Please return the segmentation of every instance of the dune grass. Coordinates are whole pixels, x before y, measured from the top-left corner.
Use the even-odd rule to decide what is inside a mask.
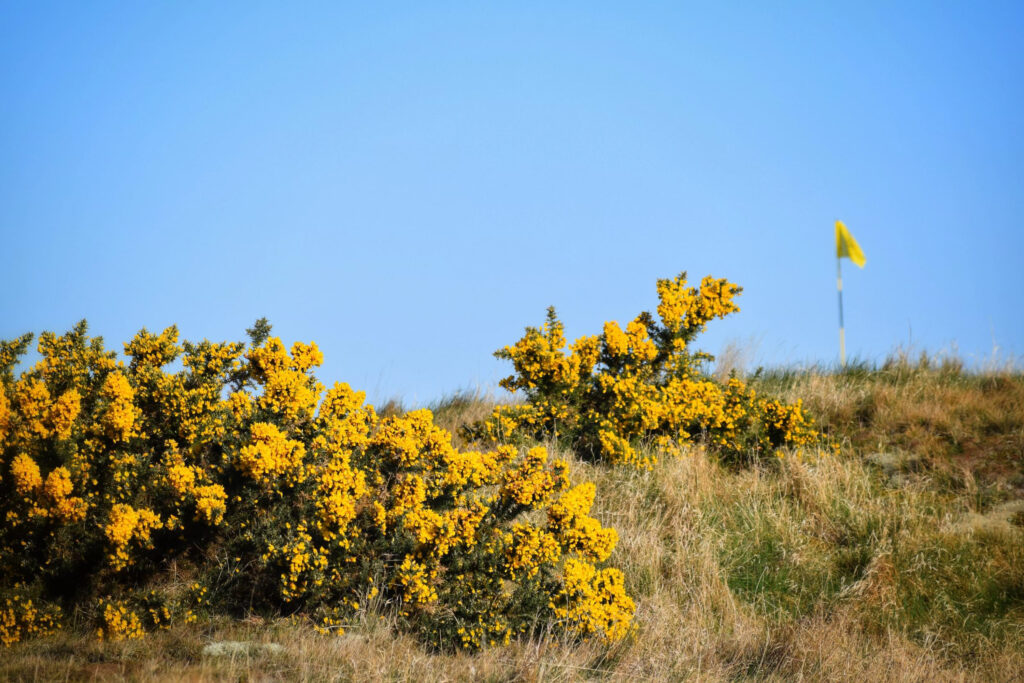
[[[1009,366],[996,366],[980,371],[968,371],[956,357],[894,354],[881,367],[857,362],[838,372],[820,368],[759,371],[753,381],[758,389],[792,400],[801,399],[826,433],[843,442],[853,453],[896,452],[915,456],[922,466],[942,469],[953,480],[948,483],[968,488],[980,484],[982,494],[1010,491],[1018,497],[1024,496],[1024,373]]]
[[[620,542],[610,561],[625,571],[629,593],[637,599],[636,630],[628,640],[610,648],[542,636],[472,655],[435,653],[392,629],[387,606],[370,605],[341,637],[320,636],[304,623],[219,620],[180,626],[127,643],[103,643],[73,627],[55,636],[17,644],[0,655],[0,678],[36,680],[157,679],[574,681],[579,680],[691,680],[1010,681],[1024,676],[1024,376],[1012,371],[981,373],[939,363],[892,363],[876,368],[862,364],[837,373],[819,369],[762,372],[751,379],[761,391],[802,400],[830,436],[843,445],[839,456],[824,452],[794,453],[760,468],[728,468],[698,446],[648,472],[597,465],[580,460],[562,444],[549,445],[570,461],[574,473],[598,484],[596,517],[619,530]],[[439,423],[452,430],[489,412],[493,399],[462,392],[432,405]],[[215,657],[202,654],[208,643],[226,640],[250,643],[235,655]],[[280,643],[281,652],[259,649],[254,643]]]

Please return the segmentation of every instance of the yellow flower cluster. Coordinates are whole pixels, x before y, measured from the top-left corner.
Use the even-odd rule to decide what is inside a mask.
[[[602,527],[598,521],[589,515],[595,499],[596,489],[594,483],[588,482],[579,485],[563,494],[548,510],[548,524],[549,528],[567,552],[575,552],[584,558],[599,562],[607,560],[618,541],[618,535],[614,529]]]
[[[292,346],[291,353],[295,370],[299,372],[305,373],[321,365],[323,361],[323,355],[314,341],[308,345],[297,341]]]
[[[598,570],[591,564],[575,560],[565,562],[563,591],[553,603],[556,616],[566,621],[570,627],[585,636],[596,635],[609,643],[617,641],[629,634],[636,605],[624,590],[624,577],[621,571],[613,568]]]
[[[5,391],[0,391],[0,442],[5,442],[10,432],[12,419],[11,405]]]
[[[512,627],[507,620],[499,616],[488,618],[481,614],[472,621],[456,630],[459,640],[459,644],[466,649],[477,649],[488,646],[508,645],[514,632]],[[525,632],[525,628],[519,627],[519,633]]]
[[[178,605],[166,595],[155,590],[150,590],[147,594],[138,596],[132,609],[139,617],[144,629],[157,629],[166,630],[171,627]]]
[[[236,391],[229,396],[227,403],[230,412],[235,421],[240,423],[245,421],[252,415],[254,408],[250,395],[244,392]]]
[[[39,467],[31,457],[23,453],[19,453],[13,460],[11,464],[10,471],[14,481],[15,489],[18,493],[24,496],[28,496],[34,493],[40,489],[42,485],[42,479]]]
[[[429,554],[439,561],[457,547],[472,548],[477,542],[476,534],[481,524],[489,511],[488,507],[479,501],[473,501],[466,507],[456,507],[441,514],[425,508],[415,509],[405,515],[404,527],[419,544],[418,548],[421,554]]]
[[[551,468],[546,467],[548,456],[547,449],[540,447],[536,447],[529,450],[520,466],[506,470],[498,496],[503,500],[520,506],[533,507],[541,507],[553,496],[567,488],[569,484],[567,463],[562,459],[555,460]]]
[[[690,333],[702,331],[712,319],[724,317],[731,313],[740,311],[733,300],[743,290],[725,279],[715,279],[709,275],[703,278],[699,289],[687,286],[687,279],[685,273],[673,279],[661,279],[656,283],[659,300],[658,313],[666,329],[673,331],[683,331]]]
[[[59,607],[52,607],[48,609],[40,609],[32,600],[19,595],[4,599],[4,605],[0,610],[0,644],[9,647],[27,637],[35,637],[48,635],[60,628],[59,619],[60,611]]]
[[[614,464],[650,468],[660,453],[678,454],[679,444],[695,438],[706,440],[727,457],[770,453],[783,446],[800,446],[818,437],[801,408],[758,397],[737,378],[724,386],[700,374],[700,363],[711,356],[688,351],[688,345],[710,320],[738,311],[735,300],[741,289],[725,280],[705,277],[698,287],[689,287],[685,275],[657,281],[659,323],[646,311],[627,324],[625,331],[614,321],[607,322],[599,337],[583,337],[566,349],[563,328],[551,308],[543,328],[528,328],[517,344],[500,349],[495,355],[512,362],[516,373],[501,382],[507,390],[525,392],[526,404],[497,407],[489,418],[468,429],[467,437],[498,443],[525,439],[566,438],[577,450]],[[654,442],[659,448],[636,448]]]
[[[133,404],[134,392],[126,376],[118,371],[108,374],[100,395],[109,402],[102,420],[102,424],[106,429],[107,435],[115,441],[125,442],[133,435],[135,423],[136,410]]]
[[[193,492],[195,486],[196,474],[195,468],[181,463],[173,463],[168,466],[167,477],[168,484],[173,491],[180,496],[183,496]]]
[[[432,413],[428,410],[423,409],[410,412],[400,418],[384,419],[368,444],[389,466],[411,470],[424,469],[438,456],[446,453],[452,449],[446,433],[434,425]]]
[[[523,574],[528,578],[534,577],[543,565],[557,562],[561,554],[561,550],[558,541],[555,536],[544,530],[530,524],[517,523],[513,525],[511,533],[506,535],[505,539],[506,549],[506,565],[508,573],[513,577]]]
[[[621,329],[617,322],[612,321],[604,323],[603,337],[604,349],[606,353],[615,356],[623,356],[628,354],[629,348],[629,341],[626,335]]]
[[[322,362],[322,356],[315,343],[307,346],[297,342],[293,347],[291,358],[279,338],[271,338],[265,345],[250,352],[249,359],[264,384],[264,391],[259,403],[261,408],[278,415],[288,424],[312,418],[323,387],[305,373]]]
[[[207,378],[215,377],[239,369],[239,359],[244,350],[244,343],[213,343],[205,340],[197,344],[187,344],[183,365],[191,371],[193,376]]]
[[[108,602],[104,605],[102,618],[103,626],[97,630],[97,638],[115,641],[130,639],[138,639],[144,637],[144,631],[138,615],[121,602]]]
[[[67,334],[58,336],[51,332],[44,332],[39,336],[38,350],[42,357],[36,364],[34,371],[48,386],[56,387],[60,386],[83,387],[89,385],[91,378],[97,375],[102,376],[111,371],[117,366],[114,354],[103,349],[102,343],[87,338],[85,321],[81,321]]]
[[[412,605],[420,607],[434,603],[439,599],[434,583],[437,577],[436,572],[432,572],[423,564],[417,561],[411,556],[406,556],[401,565],[396,577],[396,583],[401,587],[403,600]]]
[[[339,458],[328,462],[318,476],[316,504],[317,510],[317,527],[327,541],[346,537],[349,524],[355,519],[359,502],[364,499],[367,493],[364,473],[352,469],[346,459]]]
[[[251,443],[240,449],[237,460],[240,471],[261,484],[270,485],[280,479],[293,482],[302,478],[305,449],[302,443],[288,439],[284,433],[274,424],[260,422],[252,425],[251,434]]]
[[[196,487],[193,492],[196,500],[196,519],[201,520],[209,525],[219,525],[222,521],[227,508],[226,504],[227,494],[221,484],[215,483]]]
[[[12,461],[10,471],[15,490],[29,506],[28,515],[33,518],[51,518],[68,523],[80,522],[85,518],[88,506],[87,502],[80,497],[72,496],[73,486],[69,470],[62,466],[54,468],[43,480],[39,467],[30,456],[20,452]],[[13,526],[18,526],[18,515],[13,509],[7,512],[7,522]]]
[[[158,335],[152,334],[143,327],[130,342],[124,344],[125,353],[132,358],[132,365],[136,368],[147,366],[158,369],[173,361],[181,353],[177,345],[179,334],[177,326],[171,326]]]
[[[70,436],[72,427],[81,409],[81,397],[77,390],[72,388],[60,396],[51,409],[50,420],[53,427],[53,433],[59,439],[66,439]]]
[[[343,452],[364,447],[367,443],[377,424],[378,419],[373,406],[363,405],[366,397],[365,392],[352,390],[347,383],[336,383],[333,388],[327,391],[319,407],[317,419],[319,428],[323,436],[323,447]]]
[[[300,524],[296,530],[294,540],[279,548],[271,544],[264,556],[264,561],[270,561],[279,565],[283,568],[279,576],[279,591],[282,598],[287,601],[296,599],[306,594],[310,589],[323,584],[323,574],[328,567],[329,560],[326,550],[315,543],[305,524]]]
[[[597,338],[582,338],[572,345],[570,355],[565,353],[566,342],[563,324],[555,317],[554,308],[549,308],[547,321],[540,329],[528,327],[526,335],[513,346],[499,350],[495,355],[501,358],[513,360],[517,374],[503,379],[499,384],[510,391],[540,389],[550,392],[562,392],[575,385],[581,377],[588,375],[597,359]]]
[[[112,548],[108,559],[115,571],[131,565],[134,559],[130,546],[134,543],[138,547],[146,548],[151,547],[151,533],[162,526],[158,515],[151,510],[144,508],[136,509],[127,504],[119,503],[113,505],[108,523],[104,528],[104,533]]]
[[[189,506],[194,506],[193,519],[215,527],[222,522],[227,509],[227,493],[220,483],[205,483],[208,477],[202,468],[186,464],[174,440],[168,440],[165,445],[167,450],[164,456],[164,465],[166,470],[165,483],[175,502],[174,518],[185,512]],[[177,526],[169,520],[170,528]]]
[[[43,486],[43,493],[49,503],[53,515],[62,522],[69,523],[79,522],[85,519],[87,508],[86,500],[71,495],[73,487],[69,470],[62,466],[54,469],[48,474]]]
[[[813,442],[817,436],[808,426],[808,421],[803,412],[802,400],[798,399],[795,404],[788,405],[776,400],[768,400],[763,403],[765,417],[764,421],[769,433],[769,438],[797,446],[806,445]]]
[[[16,434],[16,438],[20,435],[22,442],[35,438],[47,439],[52,431],[49,422],[51,395],[46,386],[43,382],[33,378],[28,378],[17,381],[14,386],[14,398],[18,408],[21,426],[20,434]]]

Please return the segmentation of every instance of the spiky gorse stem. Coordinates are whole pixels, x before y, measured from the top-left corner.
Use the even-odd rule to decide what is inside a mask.
[[[515,372],[500,383],[506,390],[523,393],[524,404],[497,407],[489,418],[467,429],[467,436],[491,442],[514,442],[518,438],[567,441],[579,452],[611,463],[650,467],[660,452],[675,453],[683,442],[699,439],[711,444],[725,459],[755,458],[776,452],[782,446],[801,446],[818,438],[799,401],[791,406],[771,398],[762,398],[735,376],[723,386],[701,373],[701,365],[713,357],[690,349],[690,344],[711,320],[740,311],[734,302],[742,289],[724,279],[705,277],[698,287],[688,287],[685,272],[675,278],[657,280],[658,318],[644,311],[622,329],[616,321],[606,322],[601,335],[583,336],[567,346],[563,327],[552,306],[542,327],[528,327],[521,340],[494,353],[499,358],[511,361]],[[641,444],[654,444],[656,448],[637,448]]]
[[[10,370],[27,341],[0,345],[0,526],[0,598],[9,595],[2,634],[5,644],[49,629],[56,617],[37,618],[37,604],[60,605],[92,615],[102,638],[133,638],[176,621],[192,622],[204,613],[308,615],[326,632],[338,633],[370,603],[393,614],[398,624],[434,645],[473,648],[507,641],[531,629],[552,626],[576,635],[614,641],[628,633],[634,609],[618,570],[603,567],[618,537],[589,514],[595,494],[593,484],[570,485],[567,464],[537,447],[524,452],[508,445],[481,452],[458,450],[426,409],[384,419],[345,383],[326,390],[311,373],[323,360],[316,344],[295,343],[289,350],[262,323],[250,331],[252,343],[179,343],[176,327],[155,335],[143,330],[126,345],[127,365],[86,335],[84,322],[62,337],[44,333],[38,346],[43,359],[16,379]],[[196,578],[191,586],[152,591],[172,565]],[[180,357],[181,370],[166,368]]]

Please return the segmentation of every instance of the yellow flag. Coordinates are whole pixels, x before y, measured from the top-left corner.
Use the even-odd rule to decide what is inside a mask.
[[[859,245],[841,221],[836,221],[835,227],[836,233],[836,238],[837,258],[847,257],[859,267],[863,268],[866,262],[865,257]]]

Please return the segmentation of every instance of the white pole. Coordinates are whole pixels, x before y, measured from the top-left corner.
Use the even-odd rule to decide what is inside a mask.
[[[841,260],[837,255],[837,284],[838,294],[839,316],[839,331],[840,353],[840,360],[841,366],[845,367],[845,341],[842,298],[842,287],[841,264]]]

